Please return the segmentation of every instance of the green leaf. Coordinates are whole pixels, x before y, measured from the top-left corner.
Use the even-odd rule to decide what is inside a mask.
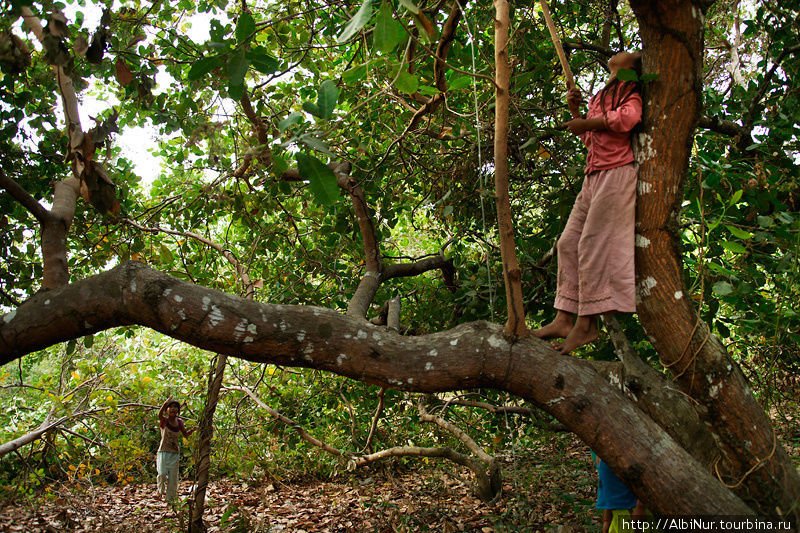
[[[283,157],[279,155],[273,154],[272,161],[273,162],[272,171],[277,177],[284,173],[288,169],[289,165],[287,160]]]
[[[299,135],[298,140],[310,148],[318,151],[330,157],[334,157],[325,143],[319,139],[309,134],[304,134],[300,136]]]
[[[365,78],[367,74],[367,69],[368,63],[364,63],[364,64],[353,67],[347,70],[342,73],[342,78],[345,83],[353,83],[361,80]]]
[[[420,13],[420,11],[419,7],[414,4],[411,0],[399,0],[400,4],[413,14],[416,15]]]
[[[404,36],[404,30],[402,26],[394,17],[391,5],[388,0],[384,0],[378,13],[374,30],[373,31],[373,44],[374,48],[385,54],[391,53]]]
[[[741,189],[735,192],[731,198],[728,205],[732,206],[739,202],[743,194],[743,190]]]
[[[170,249],[165,245],[161,243],[160,250],[160,260],[165,263],[170,263],[173,261],[174,257]]]
[[[417,90],[419,84],[417,77],[411,74],[406,71],[400,71],[394,86],[400,91],[407,94],[414,94]]]
[[[66,347],[66,355],[70,355],[74,352],[76,345],[76,341],[77,340],[73,339],[69,341],[68,340]]]
[[[249,61],[245,58],[245,49],[240,49],[229,57],[227,65],[227,72],[230,86],[243,85],[245,75],[249,66]]]
[[[782,222],[788,224],[792,224],[790,223],[794,222],[794,218],[790,213],[786,212],[780,212],[777,216],[778,219]]]
[[[320,111],[321,118],[327,119],[331,117],[336,106],[339,94],[337,86],[333,80],[326,80],[321,83],[318,93],[317,105]]]
[[[302,108],[309,113],[315,116],[322,118],[322,112],[317,104],[307,101],[302,103]]]
[[[231,99],[236,100],[241,100],[244,94],[244,84],[237,84],[235,85],[231,84],[228,88],[228,95]]]
[[[421,95],[422,94],[428,96],[439,94],[441,92],[436,88],[431,86],[425,85],[421,85],[417,88]]]
[[[773,226],[774,225],[774,221],[773,217],[769,216],[764,216],[761,215],[757,216],[757,222],[760,227],[764,228],[768,228]]]
[[[193,63],[187,75],[189,80],[196,80],[201,78],[209,72],[214,69],[222,66],[222,57],[218,55],[215,56],[205,57]]]
[[[746,240],[752,238],[753,234],[747,231],[741,229],[734,226],[726,225],[726,229],[737,238]]]
[[[283,120],[278,124],[279,132],[282,133],[291,126],[297,124],[301,122],[303,118],[302,114],[298,112],[292,112]]]
[[[277,71],[280,67],[280,61],[274,57],[270,55],[264,47],[259,46],[246,51],[245,56],[258,71],[264,74],[271,74]]]
[[[472,78],[468,76],[460,76],[450,82],[449,87],[450,90],[458,90],[473,86],[472,85]]]
[[[365,0],[356,14],[345,26],[342,32],[336,40],[340,44],[347,42],[358,32],[363,28],[372,16],[372,4],[373,0]]]
[[[646,84],[656,80],[660,77],[658,73],[649,73],[647,74],[643,74],[639,79],[642,84]]]
[[[638,77],[635,71],[630,69],[622,68],[618,70],[616,76],[618,80],[625,81],[638,81]]]
[[[721,274],[731,277],[735,277],[737,273],[733,271],[718,264],[713,262],[709,262],[708,265],[709,269]]]
[[[729,251],[733,253],[739,254],[746,253],[747,249],[745,247],[738,243],[730,241],[721,241],[720,243],[722,247]]]
[[[329,206],[336,202],[340,197],[339,189],[336,177],[332,170],[314,156],[298,152],[295,156],[297,161],[299,174],[302,179],[309,181],[310,188],[317,202],[324,206]]]
[[[243,43],[254,33],[256,28],[254,19],[250,13],[242,13],[238,19],[235,31],[237,42]]]
[[[85,348],[91,348],[93,344],[94,340],[93,335],[88,335],[83,338],[83,343]]]
[[[733,288],[731,284],[725,281],[718,281],[713,285],[712,289],[714,293],[719,296],[725,296],[730,294],[733,292]]]

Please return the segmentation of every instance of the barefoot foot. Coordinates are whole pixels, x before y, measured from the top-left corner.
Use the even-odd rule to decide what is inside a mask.
[[[542,327],[533,331],[532,334],[542,339],[565,338],[573,328],[573,321],[572,316],[559,310],[557,315],[553,321]]]
[[[553,345],[563,356],[569,353],[574,349],[594,341],[598,337],[598,332],[593,317],[579,317],[571,331],[567,335],[563,343],[553,343]]]

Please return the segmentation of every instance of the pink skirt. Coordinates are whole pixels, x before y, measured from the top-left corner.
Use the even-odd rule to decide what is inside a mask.
[[[557,244],[558,269],[557,292],[554,308],[583,316],[600,314],[613,311],[620,312],[635,312],[635,272],[634,267],[635,207],[637,172],[633,163],[621,167],[593,172],[586,177],[564,230]]]

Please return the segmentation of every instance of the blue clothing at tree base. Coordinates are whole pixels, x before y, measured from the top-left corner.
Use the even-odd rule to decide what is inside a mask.
[[[598,472],[599,480],[596,508],[601,509],[617,510],[624,509],[633,509],[637,503],[637,498],[630,490],[613,472],[606,463],[592,452],[593,461]]]

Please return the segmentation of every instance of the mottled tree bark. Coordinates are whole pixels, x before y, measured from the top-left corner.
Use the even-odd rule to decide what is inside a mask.
[[[644,131],[637,137],[639,172],[637,214],[637,310],[641,321],[666,367],[670,369],[682,391],[699,403],[698,412],[713,434],[723,458],[714,469],[723,481],[756,510],[764,514],[786,513],[800,519],[800,478],[777,438],[766,414],[753,396],[739,367],[727,354],[725,348],[700,319],[685,286],[679,243],[680,207],[694,129],[700,113],[704,30],[704,6],[688,0],[674,0],[663,2],[632,0],[631,4],[639,22],[644,51],[643,64],[645,72],[659,74],[658,80],[648,86],[645,97]]]
[[[557,418],[596,451],[655,511],[663,513],[746,514],[753,512],[602,375],[591,362],[557,354],[548,343],[529,336],[514,343],[507,342],[500,327],[484,322],[468,323],[447,331],[411,338],[325,308],[261,304],[172,278],[137,262],[126,262],[114,270],[35,296],[13,311],[0,317],[0,363],[7,363],[30,351],[120,325],[140,324],[201,348],[258,362],[320,369],[381,386],[423,392],[438,392],[483,387],[504,390],[530,401]]]

